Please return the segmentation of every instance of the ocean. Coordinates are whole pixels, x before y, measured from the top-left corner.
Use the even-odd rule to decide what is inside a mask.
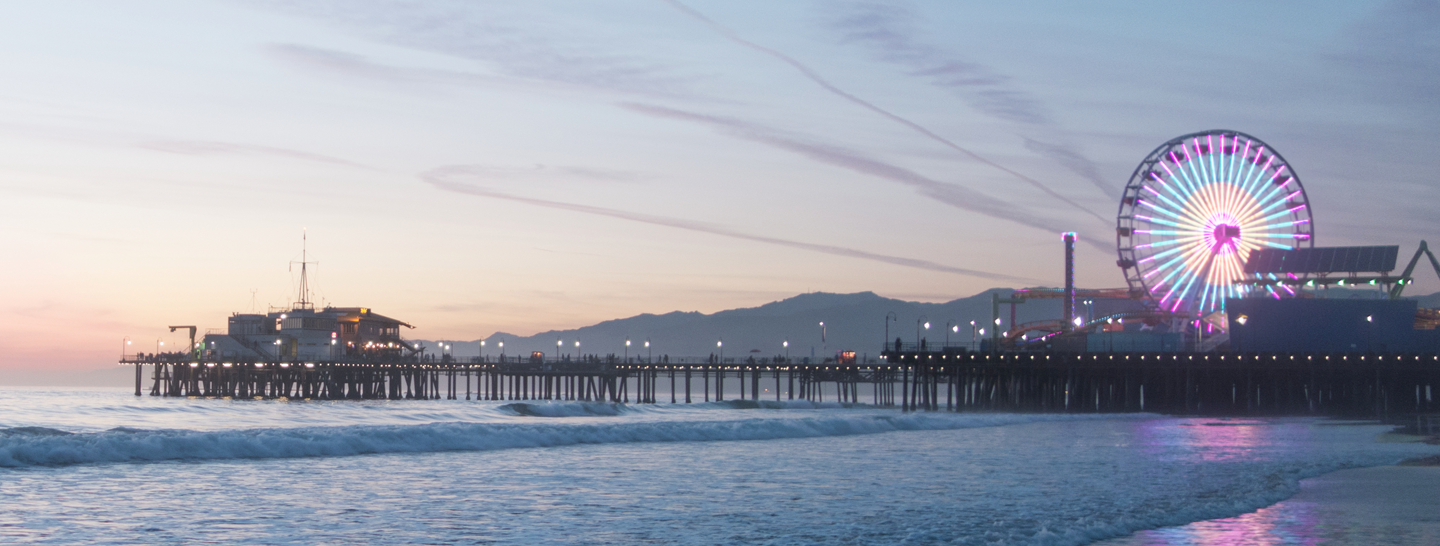
[[[344,402],[151,398],[116,389],[6,388],[0,399],[0,542],[20,544],[950,544],[1081,545],[1152,529],[1250,513],[1296,494],[1300,480],[1341,469],[1382,465],[1440,452],[1434,445],[1376,441],[1392,427],[1308,418],[1240,419],[1178,418],[1149,414],[1096,415],[909,413],[865,405],[757,402],[638,405],[557,402],[403,401]]]

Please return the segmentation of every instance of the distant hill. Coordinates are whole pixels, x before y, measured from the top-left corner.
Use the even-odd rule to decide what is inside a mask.
[[[933,342],[944,342],[947,322],[960,328],[949,335],[952,343],[972,340],[971,319],[981,328],[991,320],[991,293],[1008,296],[1014,289],[998,288],[945,303],[919,303],[884,297],[871,292],[840,294],[819,292],[803,294],[751,308],[734,309],[708,314],[676,311],[658,315],[649,313],[569,330],[555,330],[524,337],[499,331],[487,337],[485,354],[494,356],[500,352],[496,343],[503,340],[508,356],[540,351],[552,356],[556,354],[556,339],[562,341],[564,354],[575,354],[574,341],[581,341],[581,354],[620,355],[625,353],[624,339],[631,339],[630,356],[643,355],[645,339],[651,340],[654,356],[701,357],[717,352],[716,341],[723,339],[725,357],[785,355],[782,342],[789,339],[791,357],[802,357],[849,349],[862,354],[877,355],[886,340],[886,315],[892,311],[899,318],[889,322],[889,341],[899,337],[908,342],[915,342],[917,319],[925,316],[932,327],[920,334]],[[1030,300],[1015,307],[1019,323],[1060,317],[1060,299]],[[1094,304],[1096,317],[1134,307],[1137,303],[1127,300],[1100,300]],[[478,340],[452,341],[455,356],[473,356],[479,354]],[[1440,293],[1413,297],[1421,307],[1440,308]],[[1372,291],[1356,291],[1348,297],[1377,297]],[[1009,305],[1002,305],[1001,318],[1009,325]],[[820,322],[825,321],[826,339],[822,343]],[[432,348],[434,340],[415,340]]]
[[[786,354],[782,342],[788,339],[792,357],[816,356],[841,350],[851,350],[872,356],[878,354],[886,338],[886,315],[892,311],[898,319],[889,321],[889,340],[899,337],[908,342],[915,342],[917,322],[923,315],[932,325],[928,331],[921,329],[921,335],[932,342],[944,342],[947,322],[960,327],[949,334],[952,343],[972,340],[972,319],[983,329],[992,318],[991,292],[1008,296],[1014,289],[993,289],[973,296],[944,303],[919,303],[883,297],[871,292],[846,294],[808,293],[755,307],[722,311],[711,314],[677,311],[660,315],[646,314],[608,321],[576,329],[543,332],[529,337],[497,332],[486,338],[485,355],[498,355],[497,342],[504,340],[506,354],[513,355],[541,351],[554,356],[557,339],[562,341],[565,354],[575,354],[574,341],[581,341],[581,354],[624,354],[624,339],[631,339],[630,356],[644,354],[644,341],[650,338],[655,356],[705,356],[717,352],[716,341],[723,339],[725,357],[754,355],[767,357]],[[1060,300],[1034,300],[1017,306],[1017,321],[1024,322],[1059,317]],[[478,340],[453,341],[456,356],[474,356],[479,352]],[[1105,313],[1108,306],[1132,305],[1127,300],[1111,303],[1097,302],[1096,315]],[[1000,311],[1005,323],[1009,323],[1009,304]],[[826,323],[823,343],[819,322]],[[431,347],[434,341],[416,340]]]

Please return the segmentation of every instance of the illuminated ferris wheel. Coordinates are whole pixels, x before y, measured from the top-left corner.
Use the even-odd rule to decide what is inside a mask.
[[[1266,247],[1285,249],[1314,246],[1314,229],[1307,196],[1294,169],[1273,148],[1256,138],[1236,131],[1214,130],[1176,137],[1155,149],[1138,165],[1125,189],[1117,218],[1118,265],[1123,269],[1132,294],[1139,293],[1159,310],[1197,318],[1224,309],[1225,300],[1240,296],[1246,289],[1236,285],[1250,251]],[[1287,288],[1264,288],[1286,296]]]

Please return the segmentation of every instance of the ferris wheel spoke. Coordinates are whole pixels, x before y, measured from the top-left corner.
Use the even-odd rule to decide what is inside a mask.
[[[1181,248],[1182,252],[1177,256],[1162,264],[1153,270],[1150,276],[1174,268],[1159,281],[1160,285],[1169,284],[1171,279],[1177,274],[1181,274],[1184,279],[1184,273],[1194,269],[1187,266],[1192,260],[1196,254],[1203,251],[1203,247],[1193,246],[1186,248]]]
[[[1158,212],[1175,219],[1180,220],[1184,218],[1182,214],[1158,205],[1148,200],[1142,199],[1136,199],[1136,206],[1143,206],[1152,210]],[[1135,215],[1136,218],[1148,219],[1149,217]]]
[[[1265,149],[1262,145],[1257,152],[1256,161],[1251,162],[1250,174],[1247,177],[1246,183],[1242,187],[1242,191],[1253,194],[1258,187],[1258,184],[1265,179],[1265,174],[1269,171],[1270,167],[1274,160],[1274,156],[1269,156],[1266,160],[1263,166],[1259,165],[1258,159],[1264,156]]]
[[[1165,161],[1158,162],[1169,176],[1173,186],[1170,184],[1166,184],[1166,190],[1170,192],[1176,199],[1183,202],[1188,200],[1189,195],[1193,193],[1193,189],[1189,186],[1189,182],[1183,175],[1183,171],[1178,176],[1175,172]],[[1178,169],[1179,164],[1173,151],[1169,155],[1172,161],[1176,161],[1176,166]]]
[[[1203,151],[1199,142],[1198,138],[1193,138],[1192,143],[1194,147],[1194,154],[1191,158],[1190,165],[1197,176],[1196,177],[1202,187],[1210,183],[1210,178],[1205,168],[1205,159],[1207,154]]]
[[[1242,229],[1247,230],[1268,230],[1294,226],[1308,223],[1311,221],[1308,219],[1303,219],[1286,222],[1281,222],[1258,226],[1250,226],[1242,224]],[[1266,219],[1259,219],[1259,221],[1263,221]]]
[[[1244,150],[1234,157],[1234,163],[1236,167],[1234,178],[1238,186],[1240,186],[1239,181],[1245,176],[1241,174],[1246,168],[1247,160],[1252,142],[1248,139],[1246,139]],[[1238,149],[1238,136],[1236,146]],[[1253,168],[1253,164],[1250,164],[1251,168]]]
[[[1193,299],[1193,296],[1190,298],[1185,297],[1191,293],[1191,288],[1196,280],[1198,279],[1200,273],[1197,269],[1196,271],[1192,271],[1185,283],[1185,287],[1179,291],[1179,296],[1178,294],[1171,309],[1172,313],[1179,309],[1180,305],[1188,299]]]
[[[1166,205],[1171,206],[1173,210],[1166,209],[1155,205],[1151,200],[1145,199],[1135,199],[1135,205],[1144,205],[1150,209],[1165,213],[1172,218],[1183,218],[1185,207],[1179,205],[1161,194],[1155,192],[1155,196],[1164,201]],[[1181,210],[1181,212],[1175,212],[1175,210]]]
[[[1168,246],[1190,242],[1186,239],[1167,239],[1165,240],[1155,241],[1148,243],[1133,246],[1134,249],[1148,249]]]
[[[1254,236],[1262,239],[1295,239],[1297,234],[1291,233],[1264,233]]]
[[[1287,194],[1279,195],[1283,192],[1272,190],[1265,195],[1258,199],[1252,207],[1248,207],[1245,214],[1253,216],[1267,214],[1279,207],[1287,204],[1291,198],[1299,193],[1298,191]],[[1267,217],[1261,218],[1262,221],[1276,218],[1290,211],[1280,211],[1279,215],[1272,215]]]
[[[1135,215],[1135,218],[1144,220],[1150,223],[1179,228],[1183,227],[1187,227],[1175,222],[1170,221],[1149,216]]]
[[[1278,196],[1285,194],[1285,189],[1280,185],[1275,184],[1272,182],[1269,189],[1262,194],[1258,201],[1270,203],[1273,200],[1281,202],[1284,202],[1284,198]],[[1272,175],[1271,180],[1276,179]]]
[[[1243,158],[1243,153],[1240,153],[1240,140],[1238,136],[1232,135],[1231,145],[1227,154],[1229,165],[1226,170],[1227,179],[1233,184],[1237,182],[1240,174],[1241,167],[1241,163],[1240,159]]]
[[[1163,184],[1162,188],[1176,208],[1183,208],[1183,204],[1189,201],[1189,197],[1192,192],[1188,182],[1181,174],[1177,174],[1167,165],[1162,162],[1162,167],[1166,170],[1168,177],[1168,182]]]
[[[1187,180],[1192,184],[1193,192],[1197,192],[1206,185],[1204,179],[1200,174],[1196,165],[1198,156],[1189,156],[1181,169],[1182,173],[1187,173]],[[1185,151],[1189,155],[1189,150]]]
[[[1194,248],[1181,247],[1164,251],[1151,255],[1138,263],[1147,263],[1159,259],[1165,258],[1173,254],[1188,252]],[[1169,244],[1180,244],[1191,243],[1202,238],[1198,236],[1193,236],[1186,238],[1172,240],[1176,242]],[[1167,262],[1160,267],[1162,267],[1169,264]]]
[[[1207,135],[1206,141],[1207,153],[1201,156],[1206,162],[1209,168],[1207,180],[1212,183],[1221,181],[1218,168],[1216,164],[1218,157],[1214,143],[1213,135]],[[1222,137],[1222,145],[1223,143],[1223,135]]]

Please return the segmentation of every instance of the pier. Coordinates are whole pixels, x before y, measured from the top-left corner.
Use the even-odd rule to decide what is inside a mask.
[[[883,351],[881,361],[810,364],[777,358],[679,363],[596,357],[578,361],[534,359],[501,362],[478,359],[438,361],[214,361],[186,359],[184,354],[125,358],[120,364],[136,366],[136,396],[141,395],[147,370],[151,396],[334,400],[425,400],[430,399],[512,401],[535,400],[654,404],[679,404],[727,400],[839,402],[897,406],[906,411],[1095,412],[1150,412],[1181,415],[1318,415],[1374,417],[1437,412],[1436,387],[1440,385],[1440,354],[1314,353],[1042,353],[970,352],[957,348],[902,350]]]

